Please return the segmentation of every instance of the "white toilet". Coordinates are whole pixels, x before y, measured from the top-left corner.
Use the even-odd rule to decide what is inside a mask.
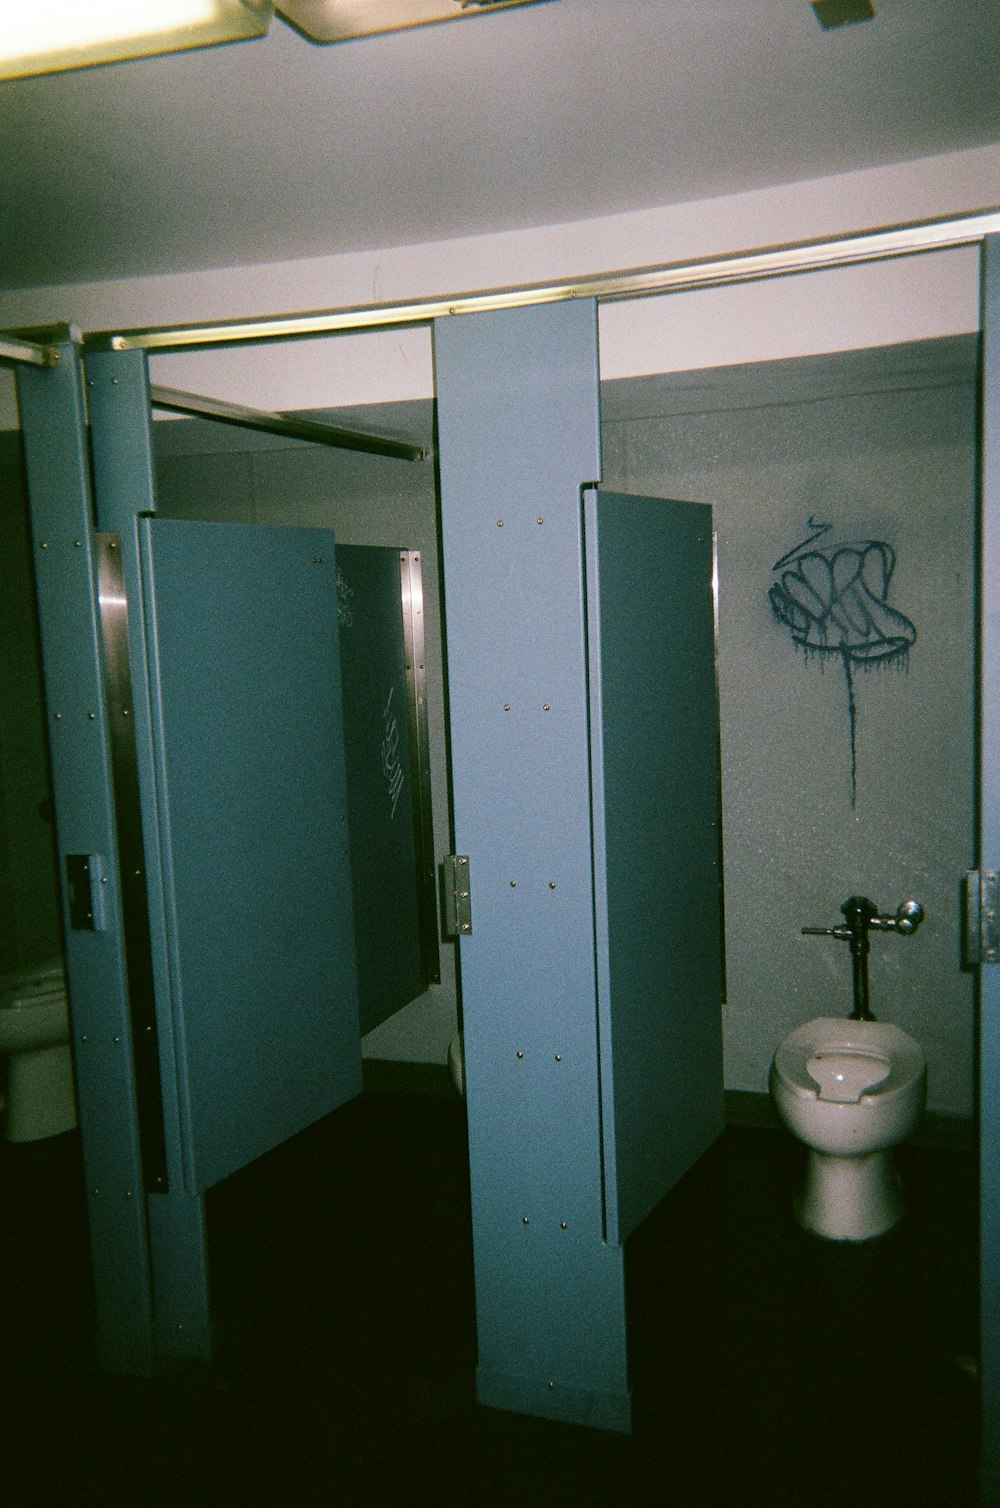
[[[464,1032],[459,1031],[452,1040],[449,1046],[447,1057],[447,1062],[452,1085],[459,1097],[465,1098]]]
[[[76,1126],[76,1106],[64,969],[57,960],[38,969],[0,978],[0,1054],[5,1059],[4,1134],[8,1141],[25,1142],[59,1134]]]
[[[796,1200],[796,1215],[803,1228],[830,1240],[868,1241],[894,1227],[903,1213],[902,1195],[892,1149],[915,1129],[926,1103],[926,1062],[920,1045],[899,1028],[880,1021],[818,1017],[795,1030],[779,1045],[770,1070],[770,1091],[782,1123],[810,1148],[804,1189]]]

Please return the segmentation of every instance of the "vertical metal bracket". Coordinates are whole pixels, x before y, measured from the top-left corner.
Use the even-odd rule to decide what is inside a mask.
[[[450,855],[445,857],[442,863],[443,915],[445,936],[466,936],[472,933],[472,914],[470,884],[469,857],[464,855]]]
[[[1000,963],[1000,883],[997,872],[992,870],[971,870],[964,875],[963,918],[963,968],[972,968],[983,965]]]
[[[408,720],[416,848],[418,908],[419,912],[422,968],[424,984],[441,981],[438,935],[427,702],[424,635],[424,603],[420,551],[402,550],[400,554],[401,593],[408,702]]]
[[[121,882],[121,901],[141,1152],[146,1192],[169,1193],[160,1066],[151,951],[145,853],[143,841],[128,639],[128,605],[122,559],[121,536],[114,532],[94,532],[94,543],[98,569],[98,602],[105,675],[105,695]]]

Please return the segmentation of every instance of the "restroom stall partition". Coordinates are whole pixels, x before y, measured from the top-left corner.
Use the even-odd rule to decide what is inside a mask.
[[[982,256],[982,467],[979,576],[980,604],[979,702],[979,825],[977,889],[972,908],[972,961],[978,964],[980,992],[979,1112],[980,1126],[980,1361],[982,1441],[982,1495],[984,1508],[1000,1508],[1000,921],[1000,682],[1000,235],[986,236]]]
[[[460,947],[478,1335],[477,1396],[486,1405],[623,1431],[631,1426],[623,1246],[628,1236],[722,1130],[720,850],[711,509],[601,493],[596,306],[579,300],[541,307],[452,317],[434,327],[455,835]]]
[[[156,519],[148,380],[143,353],[98,352],[88,357],[86,400],[79,347],[71,338],[59,346],[57,365],[19,370],[18,389],[29,486],[79,1109],[89,1204],[99,1360],[110,1369],[144,1376],[165,1359],[209,1359],[212,1345],[204,1209],[204,1190],[358,1093],[361,1077],[341,702],[334,540],[328,531]]]

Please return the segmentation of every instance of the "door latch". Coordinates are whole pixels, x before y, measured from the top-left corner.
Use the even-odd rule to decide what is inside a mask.
[[[443,923],[446,936],[458,937],[470,935],[472,931],[472,916],[469,859],[467,855],[448,855],[442,863]]]
[[[72,930],[105,931],[108,926],[106,891],[107,882],[106,863],[103,857],[97,854],[65,854],[65,867],[70,925]]]
[[[997,872],[992,870],[972,870],[964,876],[963,917],[963,968],[1000,963],[1000,883]]]

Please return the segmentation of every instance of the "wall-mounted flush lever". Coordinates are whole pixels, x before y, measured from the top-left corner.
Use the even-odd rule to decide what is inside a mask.
[[[873,1020],[869,999],[868,956],[870,949],[869,930],[894,931],[906,936],[913,934],[924,918],[925,912],[921,903],[911,899],[902,903],[894,916],[880,914],[876,905],[866,897],[853,896],[842,905],[841,911],[845,918],[845,924],[830,928],[802,927],[803,935],[829,936],[849,942],[852,959],[854,1008],[850,1019]]]

